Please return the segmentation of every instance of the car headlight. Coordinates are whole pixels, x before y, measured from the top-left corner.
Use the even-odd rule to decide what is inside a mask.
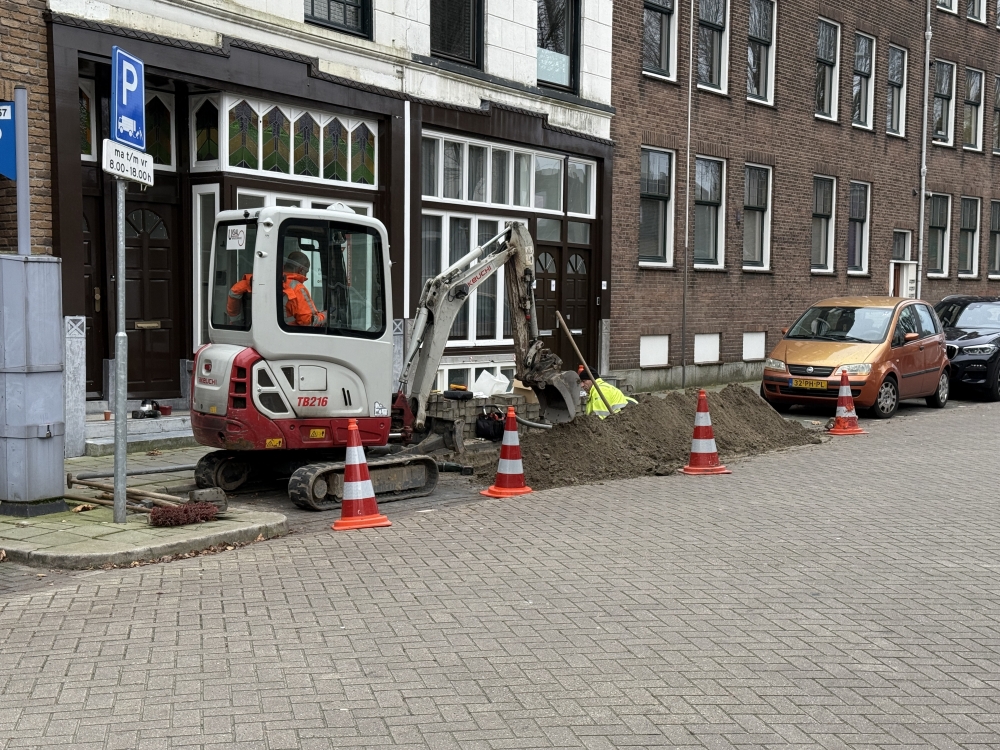
[[[784,362],[780,360],[772,358],[766,358],[764,365],[765,369],[777,370],[782,372],[786,371],[786,366]]]
[[[969,346],[961,348],[961,353],[969,355],[992,355],[997,349],[997,345],[993,344],[986,344],[984,345]]]
[[[835,369],[833,375],[840,376],[842,372],[846,372],[850,375],[869,375],[872,370],[872,365],[869,363],[856,363],[843,365]]]

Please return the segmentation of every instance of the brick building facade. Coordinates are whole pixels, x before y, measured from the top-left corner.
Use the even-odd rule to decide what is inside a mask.
[[[641,390],[680,383],[683,369],[687,384],[754,377],[780,334],[808,305],[829,295],[915,295],[917,278],[925,4],[899,0],[881,5],[753,0],[621,0],[615,3],[612,136],[615,148],[610,369]],[[1000,293],[1000,258],[990,251],[997,237],[991,230],[991,200],[1000,199],[1000,143],[994,143],[994,93],[1000,70],[997,8],[982,1],[935,0],[931,55],[927,191],[927,235],[921,296],[933,302],[953,292]],[[689,39],[694,38],[694,71],[689,70]]]
[[[43,16],[46,6],[45,0],[0,0],[0,17],[4,18],[0,30],[0,100],[13,100],[15,85],[24,85],[29,90],[29,119],[30,135],[29,146],[31,193],[32,253],[53,253],[53,240],[49,108],[48,45],[46,23]],[[0,252],[17,252],[16,212],[16,189],[13,182],[0,176]]]

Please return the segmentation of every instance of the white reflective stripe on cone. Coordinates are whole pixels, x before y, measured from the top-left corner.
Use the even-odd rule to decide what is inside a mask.
[[[498,474],[523,474],[523,467],[521,459],[507,459],[501,458],[499,461]]]
[[[371,480],[370,479],[357,482],[345,482],[343,499],[344,501],[355,500],[363,500],[375,497]]]
[[[345,464],[354,464],[354,465],[366,463],[364,452],[362,447],[358,446],[347,447],[346,451]]]
[[[716,444],[714,438],[710,439],[693,439],[691,451],[693,453],[717,453]]]
[[[856,411],[853,409],[847,410],[845,407],[839,407],[835,416],[841,418],[857,418]]]
[[[509,431],[505,429],[503,436],[502,445],[506,445],[511,446],[519,444],[518,439],[517,432],[513,430]]]
[[[706,427],[712,425],[710,415],[708,412],[696,412],[694,427]]]

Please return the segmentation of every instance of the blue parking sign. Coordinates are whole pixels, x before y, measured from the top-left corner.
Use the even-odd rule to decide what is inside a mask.
[[[141,151],[145,151],[145,122],[144,65],[142,61],[114,45],[112,56],[113,75],[111,139],[124,145],[132,147]]]
[[[5,101],[0,101],[0,175],[16,181],[15,121],[13,113],[14,107],[13,102]]]

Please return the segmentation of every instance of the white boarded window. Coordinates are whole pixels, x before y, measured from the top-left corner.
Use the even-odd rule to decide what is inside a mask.
[[[668,365],[669,357],[669,335],[649,335],[640,337],[640,368],[663,367]]]
[[[742,360],[749,361],[764,360],[766,353],[766,332],[745,332],[743,335],[743,353]]]
[[[694,360],[695,364],[708,363],[716,363],[720,361],[720,334],[716,333],[710,334],[696,334],[694,338]]]

